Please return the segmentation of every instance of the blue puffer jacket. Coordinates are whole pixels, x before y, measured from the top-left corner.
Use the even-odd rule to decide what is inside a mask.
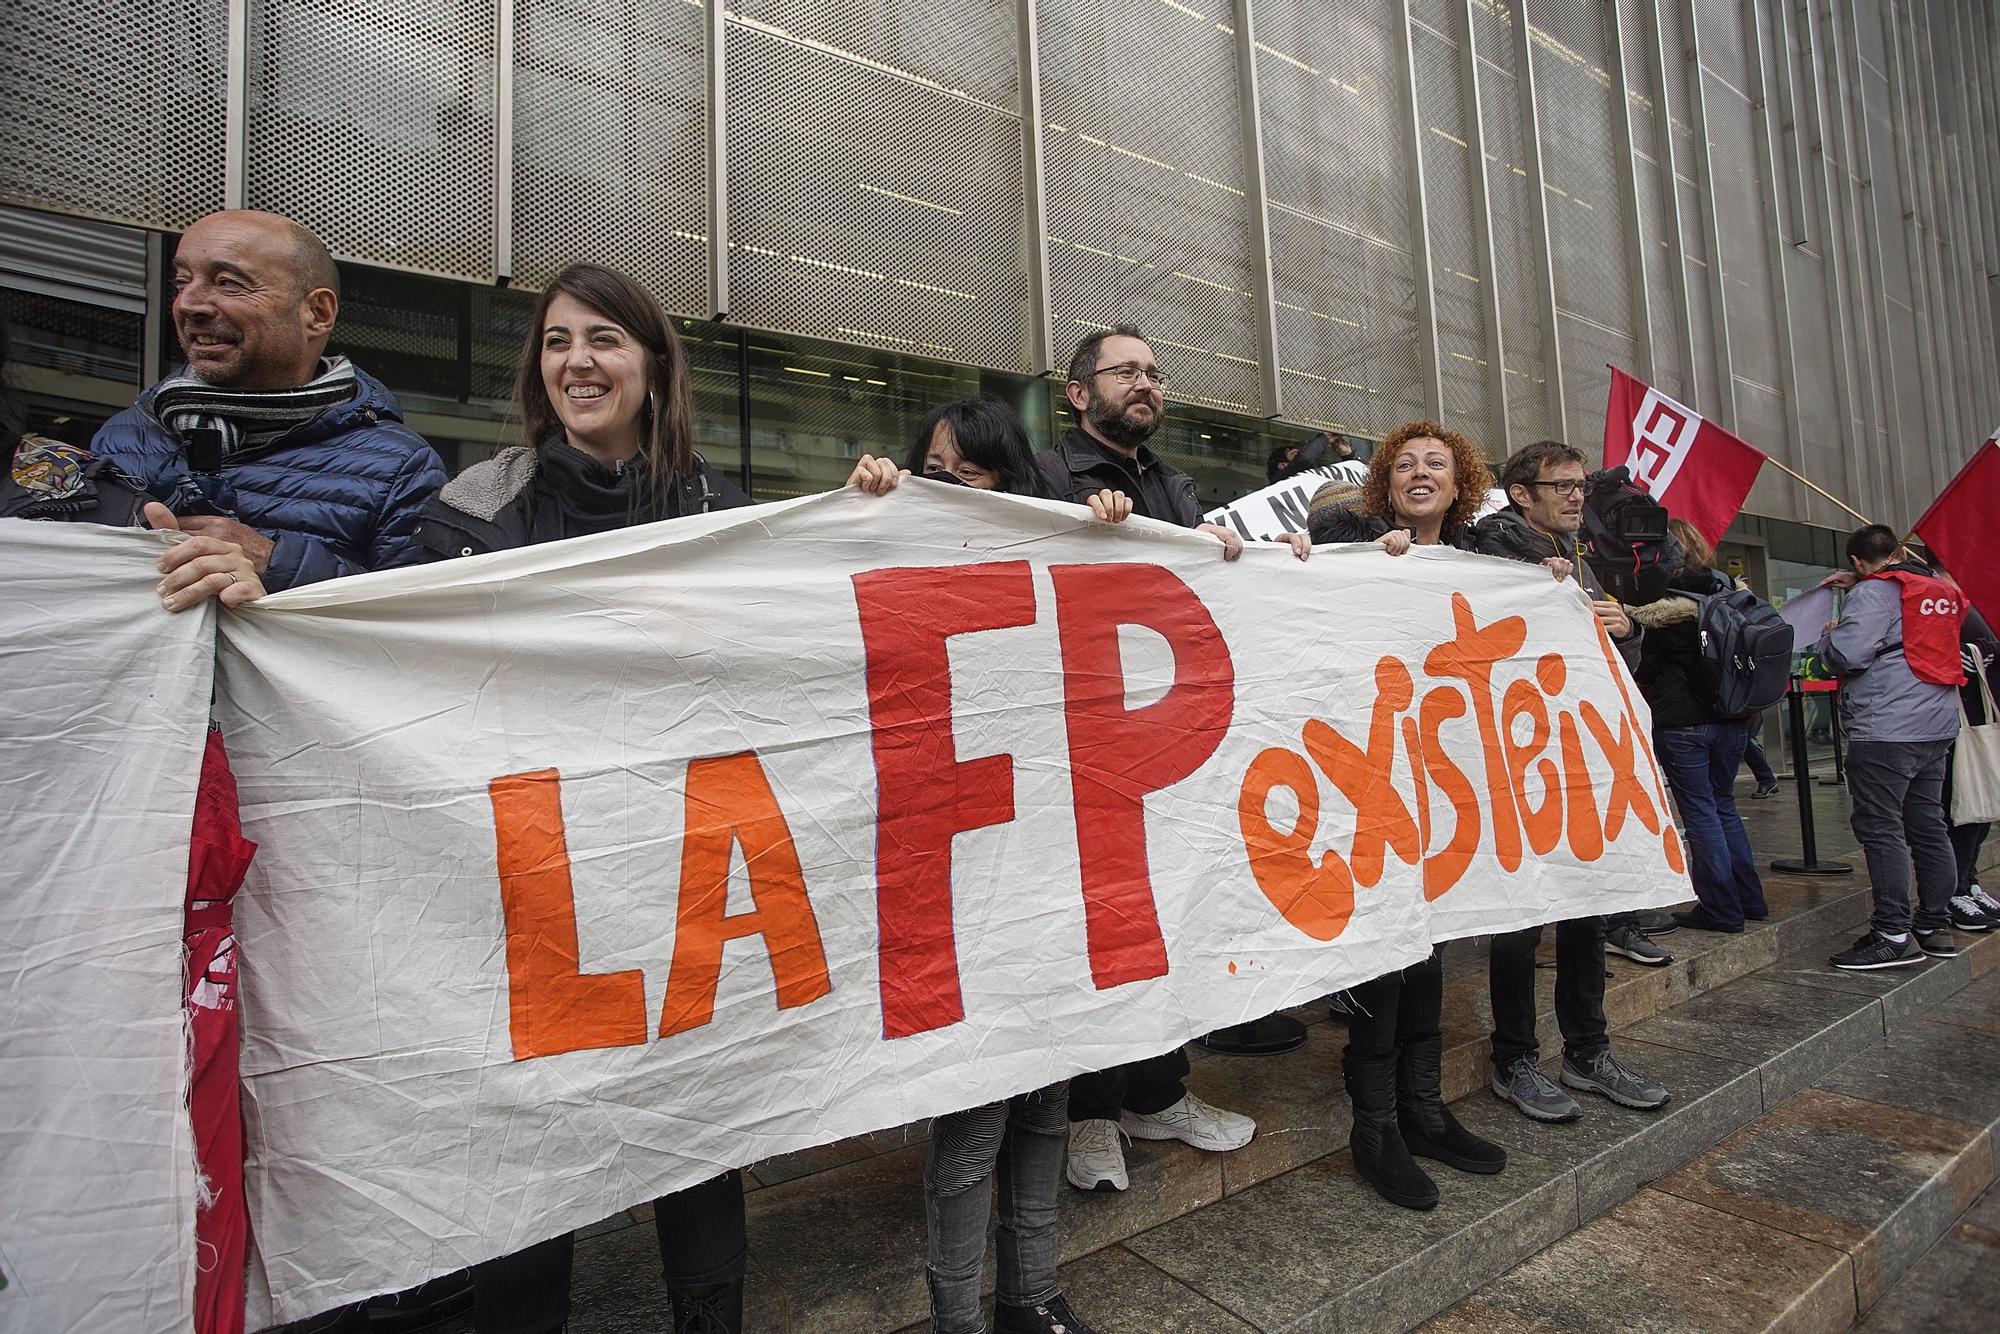
[[[400,406],[382,383],[357,370],[357,393],[350,403],[328,410],[271,444],[226,458],[222,468],[237,500],[238,519],[275,542],[263,579],[272,591],[357,573],[417,563],[422,556],[416,533],[424,504],[447,480],[436,451],[403,424]],[[184,469],[181,443],[150,412],[151,388],[129,409],[108,420],[92,440],[93,453],[148,485]]]

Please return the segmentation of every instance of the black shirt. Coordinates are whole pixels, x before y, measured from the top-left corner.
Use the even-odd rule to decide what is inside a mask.
[[[1133,500],[1134,513],[1192,528],[1202,523],[1194,479],[1161,459],[1143,444],[1138,448],[1136,461],[1097,440],[1079,427],[1072,427],[1048,450],[1037,456],[1037,463],[1055,498],[1081,504],[1102,489],[1122,491]]]

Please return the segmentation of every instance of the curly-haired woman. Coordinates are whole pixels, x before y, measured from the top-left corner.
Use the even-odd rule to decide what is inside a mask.
[[[1349,1143],[1357,1170],[1389,1202],[1424,1211],[1438,1203],[1438,1188],[1412,1156],[1426,1157],[1470,1173],[1493,1174],[1505,1168],[1506,1151],[1466,1131],[1443,1102],[1440,1082],[1443,979],[1439,949],[1425,960],[1354,987],[1343,999],[1351,1024],[1342,1068],[1355,1119]],[[1314,544],[1376,541],[1391,555],[1402,555],[1414,545],[1465,546],[1471,523],[1493,480],[1473,443],[1433,421],[1416,421],[1398,427],[1377,447],[1358,497],[1319,509],[1310,524]]]

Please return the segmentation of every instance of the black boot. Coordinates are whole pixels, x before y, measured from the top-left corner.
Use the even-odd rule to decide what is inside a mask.
[[[1095,1334],[1071,1312],[1063,1295],[1058,1293],[1042,1303],[1029,1306],[1016,1306],[996,1302],[996,1334]]]
[[[1504,1169],[1508,1157],[1504,1149],[1472,1134],[1458,1122],[1441,1097],[1441,1037],[1433,1037],[1399,1045],[1396,1091],[1397,1119],[1404,1143],[1413,1155],[1440,1161],[1463,1172],[1494,1175]]]
[[[742,1334],[743,1281],[739,1279],[732,1282],[669,1287],[674,1334]]]
[[[1350,1054],[1343,1056],[1344,1081],[1354,1109],[1350,1148],[1357,1171],[1384,1199],[1403,1207],[1422,1211],[1434,1208],[1439,1198],[1436,1186],[1411,1156],[1398,1128],[1395,1104],[1396,1060],[1394,1056],[1359,1061]]]

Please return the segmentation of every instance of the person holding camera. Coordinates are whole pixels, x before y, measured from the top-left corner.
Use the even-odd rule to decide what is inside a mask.
[[[1542,441],[1519,450],[1502,465],[1500,483],[1511,503],[1474,526],[1471,546],[1479,553],[1544,564],[1561,579],[1574,579],[1628,666],[1637,668],[1644,634],[1617,601],[1607,595],[1589,563],[1581,536],[1588,485],[1583,454],[1559,441]],[[1610,1050],[1604,1006],[1604,961],[1607,948],[1644,965],[1662,966],[1672,959],[1643,934],[1633,913],[1611,917],[1587,917],[1556,923],[1556,1010],[1565,1045],[1560,1081],[1571,1088],[1598,1093],[1621,1105],[1646,1110],[1662,1107],[1671,1097],[1664,1087],[1624,1065]],[[1495,1025],[1492,1049],[1494,1093],[1535,1120],[1564,1122],[1581,1116],[1581,1105],[1538,1069],[1534,981],[1535,958],[1542,927],[1494,936],[1490,946],[1489,987]]]

